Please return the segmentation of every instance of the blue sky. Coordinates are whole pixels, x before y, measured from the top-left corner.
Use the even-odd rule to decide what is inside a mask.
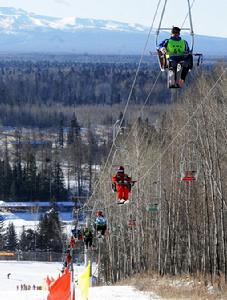
[[[158,0],[1,0],[0,6],[6,6],[20,8],[34,13],[52,16],[63,17],[73,16],[85,18],[104,19],[109,19],[132,23],[138,23],[150,26]],[[214,1],[206,0],[195,0],[195,1],[192,11],[194,29],[195,33],[200,34],[224,37],[227,37],[227,0],[218,0]],[[187,12],[187,0],[168,0],[168,4],[163,25],[170,27],[174,25],[182,26],[181,25]]]

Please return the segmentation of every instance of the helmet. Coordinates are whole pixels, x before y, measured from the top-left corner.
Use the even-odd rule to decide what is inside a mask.
[[[118,168],[118,172],[123,173],[124,173],[124,168],[125,167],[121,166]]]
[[[173,34],[180,34],[181,29],[178,27],[173,26],[171,32]]]
[[[97,214],[96,212],[97,216],[102,216],[102,211],[98,210],[100,211],[97,211]]]

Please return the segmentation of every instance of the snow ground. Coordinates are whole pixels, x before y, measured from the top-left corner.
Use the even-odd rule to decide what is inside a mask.
[[[39,285],[44,286],[44,278],[48,275],[57,278],[58,275],[62,266],[61,263],[28,262],[16,261],[0,261],[0,300],[46,300],[48,291],[44,290],[40,291],[36,290],[25,291],[17,290],[17,286],[21,287],[21,284]],[[89,300],[95,300],[99,299],[106,300],[149,300],[162,299],[153,293],[144,293],[136,290],[132,287],[128,286],[104,286],[102,287],[92,287],[89,291]],[[75,266],[75,273],[76,275],[83,271],[83,267],[79,267]],[[79,292],[76,288],[76,299],[80,299]],[[11,273],[10,278],[7,278],[7,273]]]

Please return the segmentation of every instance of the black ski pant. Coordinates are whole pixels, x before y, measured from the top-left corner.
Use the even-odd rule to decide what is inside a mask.
[[[177,68],[178,63],[180,63],[182,67],[181,75],[181,79],[185,81],[187,75],[189,70],[193,68],[193,56],[190,54],[186,55],[180,56],[172,56],[168,59],[169,65],[169,69],[174,71],[175,77],[176,80]]]
[[[92,246],[92,239],[93,241],[92,237],[86,237],[85,236],[84,241],[86,248],[87,248]]]
[[[101,235],[105,235],[105,230],[106,232],[107,226],[105,225],[97,225],[96,228],[97,232],[101,232]]]

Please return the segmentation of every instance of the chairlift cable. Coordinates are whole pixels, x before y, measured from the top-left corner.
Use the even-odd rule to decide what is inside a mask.
[[[154,90],[154,88],[155,88],[159,78],[162,72],[160,70],[159,73],[156,78],[146,98],[139,112],[138,113],[137,118],[140,116],[141,116],[146,105],[151,95]],[[134,129],[137,122],[137,121],[138,120],[136,119],[132,125],[130,130],[128,134],[127,135],[125,142],[126,144],[128,140],[128,137],[129,139],[131,133]]]
[[[142,114],[142,112],[150,97],[156,85],[161,74],[161,71],[160,71],[155,80],[155,81],[152,86],[146,98],[144,103],[139,112],[138,117]],[[130,133],[133,131],[136,124],[136,120],[137,121],[136,119],[132,126],[129,133],[128,132],[125,142],[126,144],[129,137],[130,137]],[[117,150],[116,148],[112,158],[112,162],[110,167],[109,167],[108,172],[109,174],[109,172],[113,166],[115,164],[113,163],[117,152]]]
[[[128,97],[120,124],[119,129],[117,132],[112,144],[101,175],[99,179],[95,185],[95,187],[88,201],[90,200],[95,193],[99,184],[101,184],[101,182],[103,182],[102,176],[104,173],[108,163],[114,147],[115,143],[115,142],[120,131],[122,125],[125,118],[125,115],[128,108],[129,103],[136,81],[145,51],[150,37],[151,32],[153,28],[154,22],[156,18],[161,1],[162,0],[159,0],[153,19],[144,48],[138,65],[134,80]],[[191,14],[191,8],[196,0],[193,0],[192,4],[191,5],[189,0],[186,1],[188,1],[189,11],[186,16],[183,23],[184,24],[189,15],[191,27],[191,32],[193,33],[192,21]],[[140,113],[142,112],[154,88],[161,73],[162,72],[160,72],[157,77],[154,84],[147,97],[140,111]],[[162,21],[167,3],[167,0],[165,0],[165,2],[162,11],[161,18],[157,32],[157,36],[160,30]],[[93,208],[92,213],[94,212],[95,204],[97,200],[95,200]],[[111,167],[109,168],[112,168],[113,162],[112,160]],[[114,156],[116,154],[116,150],[115,149],[115,153]],[[129,138],[129,133],[128,136]]]
[[[136,80],[139,70],[140,65],[142,61],[143,56],[148,43],[149,39],[153,26],[154,22],[156,18],[161,1],[162,0],[159,0],[154,16],[152,24],[150,28],[150,29],[146,43],[142,54],[140,60],[132,87],[129,94],[128,100],[126,104],[122,119],[121,120],[120,125],[115,137],[114,138],[113,143],[108,156],[105,164],[104,169],[105,170],[111,154],[112,153],[112,149],[119,133],[124,120],[125,114],[127,110],[129,101],[131,97],[133,89],[135,85]],[[159,78],[161,73],[161,71],[160,71],[154,83],[139,112],[138,116],[142,114],[143,110],[149,99],[151,94],[154,89]],[[167,0],[165,0],[165,2],[162,10],[161,17],[157,31],[157,36],[158,36],[161,26],[167,3]],[[191,10],[189,10],[183,22],[183,24],[184,24],[189,15],[190,19],[191,17]],[[131,128],[130,132],[127,135],[126,143],[129,137],[129,136],[135,125],[137,120],[136,120]],[[189,9],[191,9],[191,6],[194,4],[195,0],[193,0],[193,4],[190,4],[189,0],[188,1]],[[110,167],[109,170],[112,168],[113,163],[113,159]],[[116,149],[114,153],[114,157],[116,155],[117,149]],[[192,26],[191,29],[193,31]],[[92,197],[93,193],[91,196]]]
[[[143,58],[145,54],[146,49],[151,35],[154,25],[154,24],[158,11],[161,1],[162,0],[159,0],[158,5],[157,3],[156,11],[155,11],[151,26],[150,27],[146,41],[141,55],[140,58],[139,62],[134,79],[133,83],[132,84],[128,98],[124,109],[123,116],[122,116],[119,128],[118,132],[117,130],[115,141],[119,133],[124,120],[124,119],[132,94],[138,75]]]
[[[88,200],[93,199],[92,198],[96,191],[98,187],[102,182],[103,180],[102,178],[110,158],[115,144],[115,142],[120,131],[122,125],[125,118],[125,115],[128,108],[129,103],[131,99],[132,93],[135,86],[136,82],[139,72],[143,58],[145,54],[146,49],[154,26],[154,24],[158,11],[161,1],[162,0],[159,0],[153,17],[152,23],[150,27],[146,41],[142,52],[133,82],[130,90],[126,104],[124,110],[122,118],[120,124],[119,129],[116,133],[116,135],[114,138],[110,149],[106,160],[104,165],[102,173],[101,173],[99,178],[95,184],[94,190]],[[96,200],[95,201],[93,207],[92,213],[93,215],[94,211]]]
[[[201,108],[204,102],[206,101],[213,91],[224,75],[226,73],[227,69],[226,67],[224,70],[218,78],[210,89],[207,94],[203,99],[197,106],[190,116],[189,116],[187,121],[180,129],[172,140],[166,147],[159,156],[156,160],[154,164],[141,176],[140,180],[142,180],[154,167],[157,163],[157,162],[161,161],[161,160],[164,155],[168,150],[170,147],[182,133],[200,108]]]

